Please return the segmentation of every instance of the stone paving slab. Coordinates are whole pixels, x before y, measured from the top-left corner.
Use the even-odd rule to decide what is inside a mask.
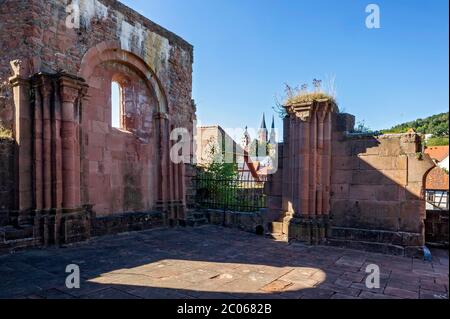
[[[0,257],[0,298],[61,299],[79,298],[84,299],[193,299],[197,298],[212,299],[280,299],[448,299],[448,250],[434,250],[432,263],[416,259],[322,246],[311,247],[299,244],[289,244],[235,230],[213,226],[193,228],[160,229],[99,238],[65,248],[55,248],[26,251]],[[81,273],[81,289],[68,289],[65,285],[66,276],[65,269],[70,264],[79,265]],[[379,265],[381,273],[380,289],[369,289],[366,285],[366,267],[371,264]]]

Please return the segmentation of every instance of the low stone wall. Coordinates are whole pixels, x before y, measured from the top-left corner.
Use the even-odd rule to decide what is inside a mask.
[[[330,227],[328,240],[331,244],[356,248],[364,247],[374,251],[399,255],[410,255],[421,254],[425,240],[424,236],[425,202],[423,197],[424,185],[424,176],[434,165],[430,158],[422,154],[421,137],[416,133],[379,135],[365,134],[351,134],[342,132],[334,134],[331,182],[331,204]]]
[[[91,236],[94,237],[117,234],[126,232],[139,231],[160,227],[162,227],[166,225],[164,213],[160,212],[144,212],[140,213],[127,213],[123,214],[97,218],[92,218],[91,229]]]
[[[259,212],[253,213],[235,212],[231,211],[215,210],[207,210],[203,212],[207,217],[210,224],[215,225],[222,226],[230,228],[238,229],[244,231],[261,235],[265,234],[266,231],[264,218],[265,216],[265,209]]]
[[[53,211],[36,213],[34,217],[33,225],[29,225],[17,227],[12,225],[0,227],[0,253],[7,253],[19,250],[35,247],[45,247],[53,245],[59,246],[71,244],[88,240],[93,237],[98,237],[108,235],[113,235],[126,232],[139,231],[162,227],[168,225],[167,216],[161,212],[134,212],[97,218],[90,208],[86,207],[85,209],[78,211],[67,211],[62,214],[62,218],[55,218],[57,214]]]

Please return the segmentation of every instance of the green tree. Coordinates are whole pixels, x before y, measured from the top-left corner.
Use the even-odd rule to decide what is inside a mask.
[[[224,153],[220,146],[213,138],[208,143],[208,157],[207,162],[200,174],[200,184],[198,187],[204,195],[203,201],[214,206],[213,208],[228,208],[236,205],[237,199],[238,168],[236,163],[226,163]]]
[[[384,130],[381,132],[386,133],[406,133],[409,129],[413,129],[417,132],[423,134],[431,134],[435,137],[449,137],[449,112],[431,116],[427,118],[423,119],[417,119],[417,120],[401,124],[395,126],[390,129]]]
[[[224,152],[215,140],[213,138],[208,141],[208,149],[207,162],[204,168],[205,177],[212,179],[227,180],[233,179],[237,178],[238,170],[237,163],[226,163],[225,160]]]
[[[359,122],[358,122],[353,131],[353,133],[360,133],[364,134],[373,132],[365,123],[365,121],[361,121]]]
[[[449,145],[449,138],[447,137],[432,137],[434,138],[430,138],[426,143],[426,145],[430,147],[435,146],[444,146]]]

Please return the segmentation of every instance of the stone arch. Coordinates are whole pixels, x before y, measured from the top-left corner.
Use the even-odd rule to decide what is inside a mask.
[[[431,172],[438,168],[439,168],[435,163],[433,166],[427,169],[423,175],[422,180],[423,189],[423,193],[422,196],[424,200],[425,198],[425,194],[427,183],[428,178]]]
[[[77,76],[85,80],[89,88],[87,96],[83,101],[83,114],[80,126],[80,133],[82,137],[80,142],[82,171],[81,176],[81,201],[92,205],[92,211],[99,216],[106,216],[128,212],[147,212],[153,210],[160,201],[158,194],[161,183],[161,147],[165,132],[160,129],[159,117],[168,117],[167,101],[165,91],[153,70],[139,56],[121,49],[118,43],[112,41],[100,44],[90,49],[84,56]],[[120,127],[111,127],[112,107],[111,85],[114,81],[121,84],[121,102]]]
[[[104,62],[116,62],[124,64],[133,69],[141,75],[143,79],[146,79],[149,89],[154,91],[158,102],[158,112],[168,114],[168,102],[166,93],[154,70],[143,60],[138,56],[131,52],[122,49],[119,42],[115,41],[105,41],[88,50],[82,60],[80,69],[78,73],[79,77],[89,81],[90,77],[96,66]]]

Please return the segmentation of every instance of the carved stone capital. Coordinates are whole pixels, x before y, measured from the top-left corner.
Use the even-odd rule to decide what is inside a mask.
[[[326,117],[328,113],[337,111],[337,107],[333,101],[327,100],[319,100],[321,101],[308,102],[310,103],[293,104],[286,107],[288,113],[295,118],[297,118],[304,122],[309,122],[317,113],[318,120],[322,122],[325,121]]]
[[[304,122],[309,122],[312,116],[313,111],[312,104],[304,104],[300,105],[296,105],[292,106],[292,109],[294,116]]]
[[[14,60],[10,62],[10,63],[13,74],[13,76],[9,78],[9,80],[10,84],[14,87],[26,85],[29,85],[28,77],[29,75],[28,67],[26,63],[25,63],[21,60]]]
[[[29,63],[23,60],[18,59],[10,62],[11,68],[13,72],[13,77],[20,77],[24,78],[29,77],[30,69]]]
[[[13,88],[14,87],[23,86],[27,86],[27,88],[30,84],[28,79],[23,78],[19,76],[14,76],[9,78],[9,81]]]
[[[80,95],[79,89],[67,86],[63,86],[60,88],[61,98],[63,103],[74,103],[75,101]]]
[[[77,99],[81,98],[86,95],[88,86],[83,79],[67,74],[61,74],[59,78],[59,85],[60,89],[61,99],[63,103],[74,103]]]

